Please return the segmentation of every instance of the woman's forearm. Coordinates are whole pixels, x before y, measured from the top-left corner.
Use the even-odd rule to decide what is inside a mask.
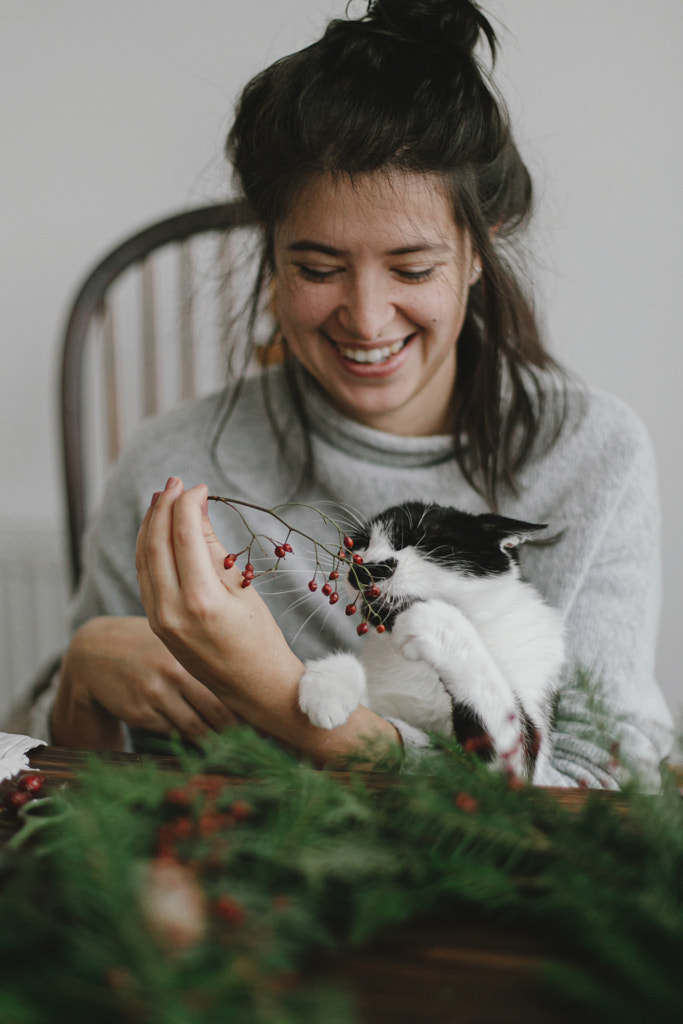
[[[287,743],[319,767],[328,766],[341,766],[360,752],[367,753],[371,761],[383,760],[400,748],[401,742],[398,732],[394,726],[364,706],[358,706],[343,725],[330,730],[313,725],[299,706],[298,697],[299,682],[304,670],[303,663],[290,651],[290,657],[266,678],[253,678],[242,692],[241,699],[236,697],[234,684],[229,687],[230,698],[236,712],[253,726]],[[220,697],[221,684],[219,680],[214,680],[212,690]],[[249,698],[249,691],[255,695],[253,700]]]

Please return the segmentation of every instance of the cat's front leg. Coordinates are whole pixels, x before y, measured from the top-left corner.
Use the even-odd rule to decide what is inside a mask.
[[[438,600],[416,602],[397,616],[393,631],[394,640],[406,660],[425,662],[436,672],[443,686],[457,704],[464,705],[481,723],[493,747],[495,767],[504,768],[521,777],[528,774],[523,723],[515,696],[474,626],[458,608]]]
[[[314,725],[324,728],[331,729],[343,724],[351,713],[366,696],[366,678],[364,668],[354,655],[339,653],[306,663],[305,672],[299,684],[299,706]]]

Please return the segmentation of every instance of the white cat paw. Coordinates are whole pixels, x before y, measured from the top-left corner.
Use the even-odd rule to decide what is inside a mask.
[[[299,706],[313,724],[319,727],[331,729],[343,724],[366,694],[365,671],[354,655],[336,654],[306,664],[306,670],[299,684]]]
[[[409,661],[423,661],[436,668],[442,658],[444,645],[444,634],[453,631],[453,617],[460,614],[457,610],[437,600],[431,601],[417,601],[397,616],[393,630],[393,638],[404,658]]]

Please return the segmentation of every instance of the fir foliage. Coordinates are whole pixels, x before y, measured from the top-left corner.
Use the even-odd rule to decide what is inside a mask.
[[[581,810],[569,811],[540,789],[514,788],[449,742],[428,753],[420,771],[380,775],[353,772],[347,777],[311,769],[245,728],[212,739],[201,754],[177,748],[182,767],[176,776],[150,763],[122,769],[93,759],[75,786],[34,801],[23,810],[24,826],[6,845],[0,860],[0,1020],[12,1024],[160,1022],[167,1024],[207,1024],[224,1019],[250,1024],[298,1024],[305,1021],[349,1022],[355,1019],[352,1000],[335,988],[316,986],[308,969],[329,951],[360,946],[398,924],[456,920],[469,912],[535,929],[557,961],[543,965],[543,979],[563,999],[607,1022],[680,1021],[683,1016],[683,810],[675,782],[666,774],[659,796],[644,796],[632,782],[616,800],[590,794]],[[197,932],[184,935],[188,914],[175,923],[157,919],[146,903],[154,870],[169,865],[196,904]]]

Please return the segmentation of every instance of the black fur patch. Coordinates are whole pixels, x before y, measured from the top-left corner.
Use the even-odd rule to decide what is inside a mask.
[[[469,706],[453,701],[452,706],[452,719],[455,738],[466,752],[476,753],[485,763],[489,763],[493,760],[494,752],[491,741],[487,734],[482,721]]]
[[[424,555],[429,561],[459,570],[471,576],[484,576],[501,574],[509,570],[511,561],[517,561],[516,545],[503,546],[507,538],[523,537],[546,527],[541,524],[534,524],[489,513],[476,515],[449,507],[427,505],[421,502],[409,502],[385,510],[368,523],[368,529],[354,535],[354,550],[364,550],[368,545],[372,527],[377,524],[382,525],[393,548],[397,551],[407,547],[413,547]],[[374,578],[386,578],[386,574]]]

